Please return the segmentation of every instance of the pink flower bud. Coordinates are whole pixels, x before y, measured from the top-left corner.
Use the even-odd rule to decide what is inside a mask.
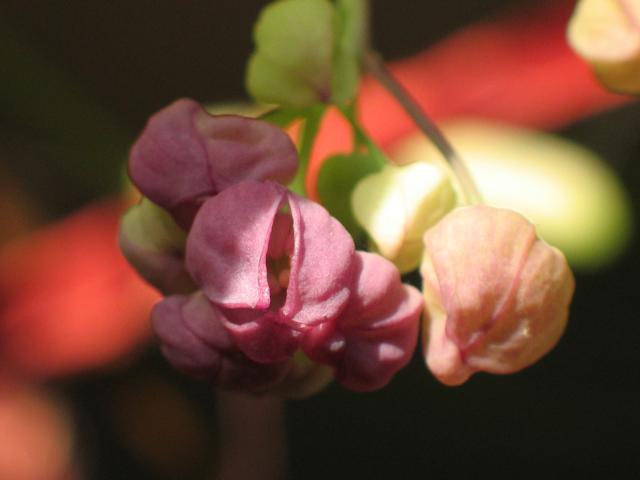
[[[197,210],[204,200],[229,186],[244,180],[273,180],[285,183],[293,178],[298,164],[296,148],[286,134],[277,127],[263,121],[232,115],[210,116],[198,103],[188,99],[180,99],[152,116],[131,151],[129,163],[129,176],[142,193],[156,204],[170,211],[178,223],[185,228],[189,226]]]
[[[427,366],[439,380],[448,385],[460,385],[476,371],[504,374],[515,372],[532,364],[549,351],[558,341],[566,326],[569,306],[574,290],[574,278],[562,253],[538,238],[534,226],[515,212],[483,206],[459,208],[448,215],[425,235],[425,255],[422,266],[426,307],[424,348]]]

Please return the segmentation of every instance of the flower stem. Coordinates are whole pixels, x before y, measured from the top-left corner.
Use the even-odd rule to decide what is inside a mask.
[[[270,396],[253,396],[245,394],[226,392],[219,392],[217,397],[220,420],[221,458],[222,465],[216,480],[285,480],[287,471],[286,435],[284,421],[284,401]]]
[[[379,55],[372,51],[367,51],[364,55],[363,62],[364,68],[385,87],[390,94],[394,96],[399,103],[420,129],[433,143],[449,164],[455,175],[466,198],[467,203],[473,204],[482,203],[482,197],[469,171],[460,156],[433,121],[426,115],[409,93],[394,77],[384,64]]]

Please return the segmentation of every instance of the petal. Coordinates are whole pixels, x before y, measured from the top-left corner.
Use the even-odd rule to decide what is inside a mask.
[[[272,182],[244,182],[233,186],[205,202],[195,218],[187,240],[186,256],[187,268],[210,301],[227,308],[253,308],[264,309],[270,306],[270,293],[267,278],[266,258],[275,216],[285,196],[286,189]]]
[[[297,155],[295,147],[287,135],[277,127],[258,120],[229,115],[211,116],[197,103],[188,99],[180,99],[151,117],[145,129],[131,150],[129,165],[129,174],[136,186],[155,203],[171,211],[181,225],[187,227],[203,199],[217,193],[230,185],[245,180],[257,180],[272,179],[285,182],[293,176],[297,167]]]
[[[239,349],[248,357],[254,361],[262,363],[272,363],[285,361],[290,358],[299,347],[301,333],[282,323],[276,312],[252,309],[225,309],[226,320],[224,324]]]
[[[200,293],[189,296],[176,295],[166,298],[154,307],[152,314],[153,326],[162,344],[161,348],[167,359],[179,370],[194,377],[206,380],[222,388],[249,391],[262,391],[282,380],[290,368],[288,364],[284,363],[266,365],[253,362],[239,351],[222,324],[225,320],[223,314]]]
[[[357,251],[353,290],[347,306],[336,322],[335,331],[325,330],[324,335],[313,331],[305,345],[305,350],[312,359],[334,365],[336,379],[350,389],[361,391],[375,390],[384,386],[402,368],[409,362],[416,347],[420,315],[423,307],[422,296],[418,290],[402,283],[397,269],[388,261],[378,255]]]
[[[284,317],[288,318],[293,324],[314,325],[333,319],[338,315],[348,300],[353,268],[355,246],[351,237],[341,224],[335,219],[320,205],[290,192],[288,198],[293,220],[294,240],[294,249],[291,261],[291,269],[286,301],[281,311]]]
[[[438,279],[442,304],[448,315],[446,331],[450,338],[463,350],[469,347],[496,323],[502,313],[508,309],[518,287],[518,278],[527,256],[537,238],[534,227],[522,217],[511,211],[482,206],[460,208],[451,213],[425,235],[426,248],[434,265]],[[455,249],[450,245],[455,238]]]

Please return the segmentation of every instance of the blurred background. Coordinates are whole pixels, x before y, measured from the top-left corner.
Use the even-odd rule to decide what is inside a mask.
[[[119,257],[116,245],[117,217],[136,197],[125,184],[127,150],[151,114],[180,96],[212,104],[247,99],[243,85],[244,65],[252,49],[251,27],[265,0],[64,0],[0,0],[0,389],[0,478],[4,480],[113,479],[212,479],[218,460],[216,398],[210,388],[177,375],[165,363],[150,339],[147,314],[157,295],[138,280]],[[291,478],[464,478],[484,472],[522,478],[590,473],[616,466],[639,466],[637,430],[640,425],[640,368],[637,357],[640,328],[633,305],[639,269],[637,237],[629,235],[604,261],[576,270],[577,289],[568,330],[558,347],[534,367],[510,377],[476,376],[459,389],[441,386],[426,370],[419,354],[382,392],[357,395],[334,385],[311,399],[287,403]],[[626,237],[638,221],[640,193],[640,106],[629,99],[600,93],[587,68],[569,52],[562,35],[573,1],[466,0],[431,2],[373,0],[373,39],[376,47],[388,61],[415,56],[397,67],[400,78],[409,80],[423,106],[436,97],[432,112],[437,119],[462,117],[465,113],[552,131],[593,150],[620,179],[631,214],[620,234]],[[374,138],[392,118],[381,112],[369,122]],[[420,81],[431,78],[430,91],[420,98]],[[489,27],[464,37],[479,20]],[[514,49],[490,50],[494,45],[512,45]],[[522,72],[538,75],[533,85]],[[407,132],[398,131],[387,147]]]

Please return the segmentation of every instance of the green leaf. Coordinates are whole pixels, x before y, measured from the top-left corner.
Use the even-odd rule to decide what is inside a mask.
[[[351,194],[356,184],[366,176],[381,170],[381,166],[376,159],[369,155],[356,153],[349,155],[338,155],[328,158],[321,167],[318,178],[318,191],[321,202],[334,217],[338,219],[349,232],[356,238],[361,235],[362,229],[354,217],[351,205]]]

